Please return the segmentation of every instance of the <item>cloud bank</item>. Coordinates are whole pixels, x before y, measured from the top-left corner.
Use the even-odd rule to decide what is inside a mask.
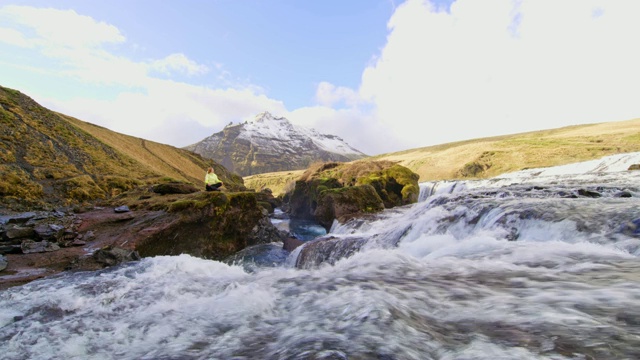
[[[639,116],[640,74],[638,67],[640,53],[633,48],[640,30],[640,22],[635,20],[640,12],[640,1],[562,0],[491,0],[487,1],[461,0],[453,2],[448,12],[437,11],[430,2],[411,0],[398,7],[389,24],[390,31],[387,43],[380,55],[363,73],[360,95],[375,104],[376,115],[384,124],[393,124],[398,137],[406,141],[406,147],[429,145],[487,136],[559,127],[563,125],[625,120]]]
[[[186,146],[222,129],[226,124],[252,118],[259,112],[266,111],[287,117],[295,123],[340,136],[356,148],[368,154],[375,154],[468,139],[596,122],[617,121],[640,117],[640,77],[640,56],[636,50],[637,36],[640,32],[640,3],[636,0],[455,0],[447,7],[423,0],[409,0],[398,5],[388,24],[387,42],[363,69],[360,87],[351,88],[318,80],[315,103],[300,109],[288,109],[283,101],[270,98],[259,84],[235,84],[223,64],[202,64],[177,51],[157,59],[137,59],[124,50],[133,46],[118,28],[72,11],[15,6],[0,7],[0,43],[47,60],[50,64],[1,62],[15,70],[30,69],[57,79],[71,79],[86,86],[111,89],[110,95],[59,97],[38,94],[37,88],[19,89],[57,110],[117,131],[178,146]],[[227,87],[215,86],[215,79],[226,79]]]
[[[54,77],[54,81],[62,82],[75,81],[79,87],[92,87],[107,94],[91,94],[68,97],[61,97],[41,95],[37,88],[21,90],[50,108],[108,128],[115,131],[177,146],[184,146],[203,139],[232,121],[237,122],[253,117],[258,113],[266,110],[276,114],[287,112],[281,101],[271,99],[261,92],[261,88],[253,85],[218,88],[194,84],[180,79],[181,77],[194,78],[212,72],[208,66],[200,64],[181,53],[168,54],[165,58],[136,60],[119,54],[115,45],[127,45],[127,39],[116,27],[79,14],[72,10],[45,9],[21,6],[5,6],[0,9],[0,19],[6,26],[0,26],[0,42],[32,51],[26,54],[41,58],[45,65],[6,64],[18,70],[27,70]],[[225,77],[224,69],[215,66],[216,77]]]

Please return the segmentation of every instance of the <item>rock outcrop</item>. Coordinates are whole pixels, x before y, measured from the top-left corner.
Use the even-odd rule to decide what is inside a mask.
[[[256,193],[250,192],[236,193],[204,192],[191,197],[172,203],[168,209],[168,213],[173,215],[154,233],[143,239],[137,240],[135,248],[139,251],[141,256],[172,255],[186,254],[209,259],[221,260],[249,246],[270,242],[281,241],[282,235],[269,220],[268,211],[258,205]]]
[[[130,261],[134,261],[146,256],[187,254],[208,259],[222,260],[249,246],[266,243],[283,241],[286,235],[275,227],[271,222],[264,204],[275,201],[268,193],[242,192],[199,192],[188,194],[158,194],[150,187],[125,193],[103,207],[95,207],[76,213],[68,209],[48,212],[40,211],[0,216],[0,289],[21,284],[66,270],[92,271]]]
[[[27,96],[17,91],[0,86],[0,169],[0,207],[17,212],[24,212],[34,210],[50,210],[55,208],[91,205],[148,184],[164,184],[157,189],[162,192],[171,191],[184,193],[203,189],[205,171],[212,166],[229,191],[246,191],[241,177],[215,162],[189,151],[122,134],[46,109]],[[164,183],[174,183],[172,188]]]
[[[334,220],[341,222],[360,215],[378,212],[384,209],[414,203],[418,200],[419,191],[418,180],[418,175],[406,168],[389,161],[358,161],[350,163],[339,163],[335,162],[320,164],[307,170],[295,184],[294,190],[284,196],[284,202],[292,218],[313,219],[329,230]]]

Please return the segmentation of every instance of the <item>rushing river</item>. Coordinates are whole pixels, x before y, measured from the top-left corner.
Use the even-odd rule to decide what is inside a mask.
[[[306,257],[281,252],[277,245],[270,245],[272,260],[248,268],[241,263],[223,263],[186,256],[156,257],[99,272],[64,274],[0,292],[0,359],[478,359],[640,359],[640,171],[623,171],[630,162],[640,163],[640,154],[631,154],[568,167],[530,170],[484,181],[423,183],[420,203],[386,211],[378,215],[340,225],[335,224],[330,233],[309,242]]]

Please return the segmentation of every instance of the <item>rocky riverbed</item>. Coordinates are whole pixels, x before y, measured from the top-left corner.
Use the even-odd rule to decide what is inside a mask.
[[[61,209],[50,211],[35,211],[0,215],[0,290],[66,271],[92,271],[147,256],[188,254],[208,259],[221,260],[249,246],[264,243],[283,241],[286,235],[271,223],[268,210],[258,204],[256,193],[202,193],[186,195],[155,195],[158,199],[149,204],[149,198],[119,206],[96,206],[81,210]],[[165,205],[159,206],[160,200]]]

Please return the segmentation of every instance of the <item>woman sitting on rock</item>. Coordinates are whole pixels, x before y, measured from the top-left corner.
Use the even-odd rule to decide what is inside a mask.
[[[212,167],[209,167],[206,175],[205,176],[205,185],[206,191],[218,191],[219,189],[223,184],[218,178],[214,171]]]

